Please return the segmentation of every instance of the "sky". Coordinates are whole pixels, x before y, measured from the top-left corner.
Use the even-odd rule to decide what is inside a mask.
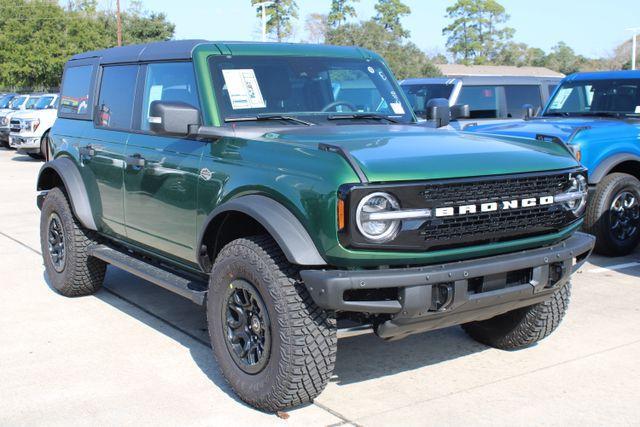
[[[511,17],[507,25],[516,29],[514,40],[548,51],[560,41],[564,41],[578,53],[590,57],[606,56],[616,46],[631,37],[631,32],[624,30],[631,27],[640,27],[640,0],[499,0]],[[141,0],[145,9],[162,12],[176,25],[175,37],[179,39],[198,38],[213,40],[238,40],[247,41],[260,39],[260,25],[249,0]],[[412,10],[411,15],[404,18],[403,24],[411,33],[411,40],[429,54],[446,53],[446,38],[442,36],[442,28],[449,24],[444,11],[455,1],[435,0],[403,0]],[[305,35],[303,29],[304,18],[311,13],[327,13],[331,0],[297,0],[300,16],[294,41],[303,40]],[[373,16],[375,0],[361,0],[355,4],[358,20],[366,20]],[[130,0],[121,0],[122,7],[126,8]],[[108,3],[114,0],[104,0]]]

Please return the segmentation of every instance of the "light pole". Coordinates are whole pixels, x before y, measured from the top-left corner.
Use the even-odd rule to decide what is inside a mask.
[[[639,30],[640,32],[640,27],[636,27],[634,28],[630,28],[626,30],[629,31],[633,32],[632,45],[632,54],[631,65],[631,69],[634,70],[636,69],[636,60],[637,48],[637,44],[636,37]]]
[[[269,6],[273,5],[274,1],[264,1],[266,2],[262,2],[255,4],[255,6],[261,9],[262,17],[262,41],[265,42],[266,40],[266,8]]]

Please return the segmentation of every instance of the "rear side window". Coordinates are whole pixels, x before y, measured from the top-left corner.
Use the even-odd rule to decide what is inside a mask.
[[[460,104],[468,104],[470,109],[470,118],[480,119],[487,118],[498,118],[499,106],[498,87],[494,86],[464,86],[463,84],[457,103]]]
[[[138,65],[128,65],[124,66],[114,66],[104,67],[102,74],[98,104],[98,111],[96,115],[96,124],[99,126],[114,129],[128,130],[132,128],[132,123],[136,85],[138,70]]]
[[[523,107],[526,103],[532,105],[535,111],[539,110],[542,106],[540,86],[536,85],[507,85],[505,88],[505,92],[507,108],[507,117],[512,118],[524,118],[524,111]]]
[[[190,105],[196,108],[200,108],[198,98],[195,76],[192,63],[188,62],[178,62],[176,63],[162,63],[148,64],[142,105],[140,126],[142,130],[149,130],[149,115],[151,103],[155,101],[167,101],[182,102]]]
[[[94,66],[92,65],[86,65],[82,66],[66,67],[62,84],[62,92],[60,102],[59,115],[74,118],[90,118],[90,113],[91,99],[90,99]]]

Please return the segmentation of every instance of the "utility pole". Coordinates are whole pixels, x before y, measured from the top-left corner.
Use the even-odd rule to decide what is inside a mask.
[[[262,17],[262,41],[265,42],[266,40],[266,21],[267,23],[266,15],[266,7],[273,5],[274,1],[266,1],[259,3],[255,4],[255,6],[261,9]]]
[[[120,0],[116,0],[116,8],[117,28],[117,44],[118,46],[122,46],[122,24],[121,19],[120,4]]]
[[[634,28],[630,28],[626,30],[629,31],[633,32],[632,45],[631,69],[634,70],[636,69],[637,44],[637,34],[639,30],[640,32],[640,27],[636,27]]]

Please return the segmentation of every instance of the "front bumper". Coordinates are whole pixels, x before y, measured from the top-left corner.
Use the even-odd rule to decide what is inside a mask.
[[[576,233],[567,239],[552,246],[478,259],[431,266],[377,270],[302,270],[300,274],[315,303],[324,309],[387,315],[388,320],[378,326],[377,333],[384,338],[392,338],[468,322],[487,319],[514,309],[544,301],[557,289],[568,282],[571,274],[583,264],[593,249],[595,237],[582,233]],[[384,295],[384,299],[375,299],[374,295]]]
[[[25,150],[25,152],[38,151],[40,147],[41,138],[39,137],[28,135],[22,135],[11,133],[9,137],[9,146],[21,150]]]

